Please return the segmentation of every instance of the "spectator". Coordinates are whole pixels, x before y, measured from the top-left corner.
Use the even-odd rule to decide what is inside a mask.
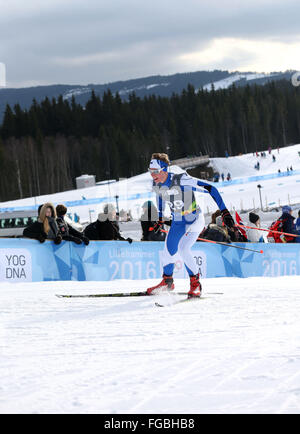
[[[224,173],[221,174],[222,181],[224,181],[225,177]]]
[[[39,214],[38,220],[25,228],[23,232],[23,236],[30,238],[36,239],[42,243],[47,239],[53,240],[55,244],[60,244],[62,240],[55,218],[56,218],[56,212],[54,208],[53,204],[48,202],[40,206],[38,210]]]
[[[85,245],[89,245],[89,239],[83,234],[75,229],[64,220],[64,218],[67,212],[67,208],[62,204],[60,204],[56,206],[56,211],[57,215],[56,222],[58,226],[60,234],[61,235],[63,240],[76,242],[75,243],[80,245],[83,241]]]
[[[230,181],[231,179],[231,175],[228,171],[227,177],[227,181]]]
[[[282,214],[280,218],[274,222],[271,226],[270,231],[268,236],[273,237],[276,243],[292,243],[299,242],[300,237],[290,236],[285,234],[292,234],[297,235],[300,233],[296,229],[296,227],[294,223],[295,217],[292,216],[292,210],[290,206],[282,206]],[[277,232],[284,232],[281,234]],[[278,231],[276,232],[271,232],[273,231]]]
[[[292,210],[290,206],[283,206],[282,209],[282,214],[281,219],[283,220],[283,224],[282,228],[283,232],[289,233],[292,234],[298,234],[294,221],[295,219],[296,218],[292,216]],[[284,242],[291,243],[296,242],[296,237],[290,237],[286,235],[284,236],[285,240]]]
[[[104,213],[99,213],[97,221],[90,224],[86,227],[84,231],[84,235],[90,240],[116,240],[127,241],[132,244],[132,239],[130,238],[125,239],[120,233],[119,226],[116,220],[117,217],[115,207],[111,204],[106,204],[104,207]]]
[[[211,217],[211,221],[208,226],[210,226],[212,224],[216,224],[216,220],[218,216],[219,217],[221,215],[221,211],[219,209],[217,210],[213,213]]]
[[[146,201],[142,206],[143,212],[141,218],[141,225],[143,234],[141,241],[165,241],[166,234],[159,229],[157,232],[154,232],[153,229],[158,219],[158,212],[156,207],[152,201]]]
[[[250,212],[249,215],[249,224],[248,226],[253,228],[255,229],[247,229],[247,238],[249,242],[255,242],[253,243],[264,242],[268,242],[264,231],[260,231],[257,229],[261,227],[260,222],[260,218],[257,214]]]
[[[213,181],[215,182],[219,182],[220,174],[219,173],[215,173],[214,176]]]
[[[228,243],[232,243],[226,226],[223,226],[222,216],[220,215],[216,217],[214,216],[215,223],[211,222],[208,227],[201,235],[201,237],[209,240]]]
[[[298,212],[298,217],[295,224],[296,225],[296,229],[299,233],[300,235],[300,209]]]

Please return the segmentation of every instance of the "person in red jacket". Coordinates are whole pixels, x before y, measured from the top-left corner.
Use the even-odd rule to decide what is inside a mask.
[[[278,219],[271,225],[269,235],[268,233],[268,238],[274,237],[275,243],[291,243],[298,242],[297,237],[288,235],[285,234],[290,234],[299,235],[299,233],[296,229],[294,221],[296,219],[292,215],[292,208],[289,206],[282,206],[282,214],[279,219]]]

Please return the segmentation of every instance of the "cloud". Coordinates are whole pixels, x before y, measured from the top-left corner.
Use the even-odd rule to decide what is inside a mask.
[[[300,57],[296,54],[300,52],[300,40],[290,43],[282,42],[275,40],[260,40],[262,41],[231,38],[222,38],[212,40],[208,46],[203,50],[186,53],[179,58],[180,63],[185,64],[186,68],[190,68],[196,65],[200,69],[211,69],[212,65],[216,68],[244,71],[251,71],[266,72],[279,71],[291,69],[300,69]]]
[[[28,0],[23,5],[17,0],[6,2],[0,0],[0,61],[6,64],[8,86],[17,86],[21,83],[68,83],[73,84],[102,83],[154,74],[165,74],[202,69],[245,69],[261,70],[265,67],[269,70],[298,68],[296,51],[299,47],[300,34],[298,18],[300,13],[300,4],[294,0],[253,0],[249,2],[238,0],[193,0],[177,1],[171,0],[144,2],[137,0],[89,0],[85,2],[77,0]]]

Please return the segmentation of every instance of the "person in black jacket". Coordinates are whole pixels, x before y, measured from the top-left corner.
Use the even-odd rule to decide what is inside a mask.
[[[64,204],[60,204],[56,206],[56,211],[57,215],[56,222],[58,226],[60,234],[61,235],[63,240],[76,242],[74,243],[78,244],[82,244],[82,242],[86,245],[90,244],[89,243],[89,239],[82,233],[78,231],[70,225],[64,220],[64,216],[65,216],[67,212],[67,208]]]
[[[130,238],[125,239],[125,238],[121,236],[119,226],[116,220],[116,210],[112,204],[106,204],[104,207],[104,212],[99,214],[97,221],[91,223],[86,227],[84,231],[84,235],[90,240],[116,240],[127,241],[132,244],[132,239]]]
[[[141,218],[141,224],[143,235],[141,241],[165,241],[166,234],[159,229],[156,233],[153,229],[155,226],[158,219],[158,212],[156,207],[152,201],[146,201],[142,206],[143,212]]]
[[[25,228],[23,232],[23,236],[30,238],[35,239],[42,243],[47,239],[53,240],[55,244],[60,244],[62,240],[58,227],[56,223],[56,212],[54,207],[52,203],[48,202],[40,206],[38,211],[39,215],[38,220]]]
[[[202,237],[208,240],[216,241],[221,242],[231,243],[231,239],[228,233],[228,231],[227,227],[223,225],[222,218],[221,214],[220,216],[215,217],[215,223],[211,222],[206,230],[203,232]]]
[[[288,233],[291,234],[299,235],[299,233],[296,229],[295,222],[294,223],[295,217],[292,216],[292,208],[289,206],[283,206],[282,209],[282,214],[280,218],[283,222],[282,227],[282,232]],[[281,238],[282,242],[291,243],[299,242],[297,238],[292,236],[285,235]]]

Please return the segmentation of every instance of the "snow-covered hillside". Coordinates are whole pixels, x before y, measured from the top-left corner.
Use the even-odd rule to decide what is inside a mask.
[[[238,73],[231,75],[225,79],[219,80],[209,84],[206,84],[203,88],[210,91],[213,85],[215,90],[222,89],[226,89],[232,85],[233,84],[241,80],[247,80],[245,81],[250,82],[253,80],[270,78],[275,77],[279,74],[277,73],[272,74],[262,73]]]
[[[212,167],[221,174],[222,172],[226,175],[230,171],[232,178],[239,178],[257,175],[264,175],[272,173],[276,173],[279,171],[283,172],[291,167],[295,170],[300,170],[300,144],[278,149],[272,149],[270,155],[268,150],[265,151],[267,157],[263,158],[259,152],[257,157],[255,152],[227,158],[211,158],[210,161]],[[260,164],[260,169],[258,170],[254,167],[258,161]],[[273,156],[275,157],[275,161],[273,161]]]

